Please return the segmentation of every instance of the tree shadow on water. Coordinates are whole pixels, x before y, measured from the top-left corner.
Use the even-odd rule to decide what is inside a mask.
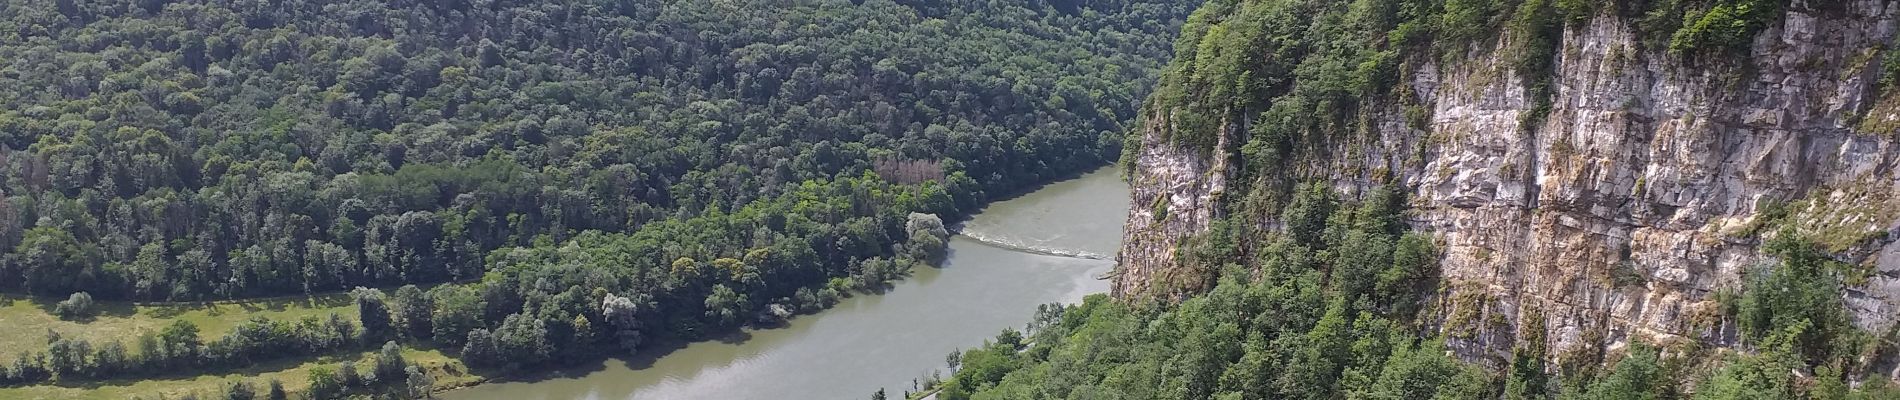
[[[754,338],[751,332],[746,330],[741,329],[715,338],[712,340],[724,344],[742,344]]]

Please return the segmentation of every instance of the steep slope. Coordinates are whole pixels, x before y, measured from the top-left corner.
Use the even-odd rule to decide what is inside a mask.
[[[1224,219],[1270,230],[1281,227],[1279,208],[1294,182],[1323,182],[1352,198],[1389,183],[1409,194],[1409,226],[1432,234],[1439,243],[1443,281],[1435,299],[1440,327],[1462,355],[1501,360],[1517,340],[1540,330],[1553,350],[1614,348],[1630,342],[1735,344],[1736,328],[1720,315],[1719,294],[1739,288],[1745,267],[1772,262],[1758,247],[1781,226],[1811,240],[1846,267],[1845,303],[1857,326],[1884,333],[1900,315],[1900,211],[1895,139],[1900,103],[1881,83],[1894,37],[1895,3],[1875,0],[1773,4],[1763,1],[1623,1],[1599,5],[1538,1],[1452,1],[1408,4],[1361,0],[1347,7],[1288,1],[1215,2],[1195,15],[1177,46],[1177,59],[1145,110],[1147,121],[1123,154],[1135,192],[1114,289],[1122,298],[1179,297],[1211,286],[1214,269],[1188,261],[1182,245]],[[1349,44],[1326,44],[1326,37],[1353,38]],[[1344,62],[1313,65],[1327,56]]]

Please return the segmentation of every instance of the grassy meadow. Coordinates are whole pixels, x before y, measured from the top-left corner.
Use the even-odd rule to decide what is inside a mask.
[[[325,319],[334,312],[355,322],[357,311],[347,293],[229,301],[162,303],[99,302],[96,315],[82,320],[62,320],[51,313],[58,299],[0,295],[0,362],[10,363],[18,353],[44,351],[49,330],[65,337],[83,338],[97,345],[117,340],[136,353],[138,337],[145,332],[157,333],[175,320],[187,320],[199,326],[201,337],[211,340],[222,336],[232,327],[257,315],[280,321],[295,321],[310,315]],[[255,384],[261,395],[270,379],[278,379],[293,393],[308,387],[308,371],[319,366],[335,366],[347,361],[368,362],[374,351],[266,361],[240,369],[216,371],[204,374],[145,376],[130,379],[61,381],[32,386],[0,387],[0,399],[93,399],[172,398],[195,392],[202,398],[222,392],[230,383],[241,380]],[[454,359],[437,350],[405,348],[405,357],[435,375],[437,388],[463,387],[483,380]]]

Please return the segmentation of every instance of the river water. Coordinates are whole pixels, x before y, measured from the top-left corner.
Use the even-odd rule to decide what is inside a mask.
[[[1074,303],[1089,294],[1107,291],[1107,282],[1099,279],[1112,269],[1112,255],[1118,250],[1129,199],[1128,188],[1109,167],[1014,198],[994,203],[965,223],[961,234],[953,237],[942,268],[921,267],[883,295],[856,295],[819,314],[796,317],[784,327],[746,331],[728,340],[693,343],[663,354],[633,359],[612,359],[561,376],[490,384],[445,393],[442,398],[453,400],[678,399],[866,399],[881,387],[894,399],[912,388],[913,380],[944,367],[944,355],[956,349],[975,347],[1005,328],[1020,327],[1031,319],[1036,305],[1054,302]]]

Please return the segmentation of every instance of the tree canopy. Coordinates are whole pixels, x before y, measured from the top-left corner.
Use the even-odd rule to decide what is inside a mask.
[[[141,345],[137,364],[82,372],[98,378],[194,369],[218,370],[254,361],[369,349],[388,342],[434,342],[478,368],[510,369],[596,358],[600,347],[632,350],[651,337],[696,338],[796,312],[810,312],[941,258],[948,238],[944,226],[991,197],[1112,162],[1192,3],[1157,1],[673,1],[173,1],[9,0],[0,3],[0,174],[0,291],[110,301],[182,301],[353,291],[360,320],[250,321],[245,332],[206,343],[192,327],[175,327]],[[363,385],[362,372],[405,383],[399,363],[322,370],[311,391],[337,395]],[[23,349],[5,382],[28,383],[82,374],[47,369],[46,352]]]
[[[0,191],[0,248],[6,251],[0,288],[55,297],[82,290],[102,299],[199,300],[477,279],[492,268],[485,259],[495,249],[566,241],[586,231],[633,233],[657,224],[726,212],[802,191],[821,199],[867,193],[812,193],[804,187],[868,188],[868,175],[902,186],[876,189],[910,194],[885,200],[906,210],[952,216],[997,193],[1106,163],[1119,151],[1120,137],[1166,55],[1169,39],[1192,4],[1125,0],[1077,4],[1036,2],[744,1],[714,4],[658,0],[582,2],[255,2],[233,1],[126,2],[14,0],[0,3],[8,29],[0,34]],[[834,225],[884,206],[859,198],[815,221]],[[772,215],[766,228],[783,235],[783,215]],[[727,226],[730,235],[752,235],[755,227]]]

